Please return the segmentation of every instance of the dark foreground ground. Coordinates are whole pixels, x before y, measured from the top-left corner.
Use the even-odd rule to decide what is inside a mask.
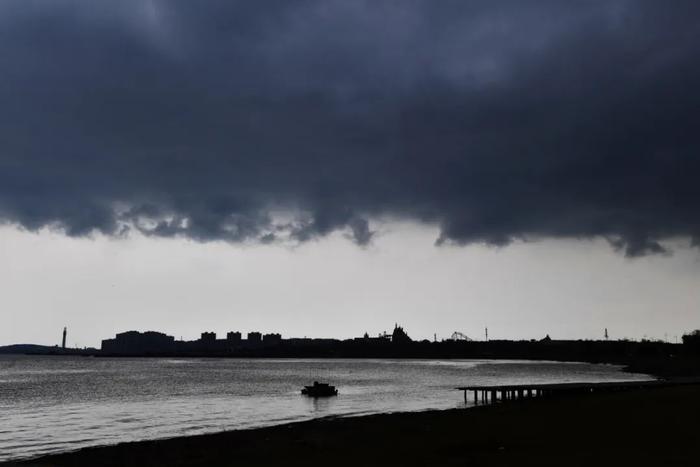
[[[87,449],[74,453],[52,456],[16,465],[33,466],[208,466],[313,466],[420,465],[443,466],[577,466],[624,465],[643,466],[700,465],[700,385],[543,400],[529,400],[473,409],[382,415],[355,418],[319,420],[269,428]],[[455,402],[459,401],[461,394],[455,391]]]

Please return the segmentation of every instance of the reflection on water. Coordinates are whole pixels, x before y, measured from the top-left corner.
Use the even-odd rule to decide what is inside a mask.
[[[356,415],[373,413],[463,407],[461,395],[453,389],[461,385],[537,382],[611,381],[648,378],[621,373],[615,366],[567,363],[514,361],[343,360],[241,359],[118,359],[54,357],[0,356],[0,460],[34,456],[93,445],[214,432],[223,430],[258,427],[331,415]],[[315,380],[332,382],[341,391],[338,397],[314,400],[300,395],[299,389]]]

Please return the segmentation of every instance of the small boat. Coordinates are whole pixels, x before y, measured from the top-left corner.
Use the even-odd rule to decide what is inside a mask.
[[[335,386],[330,385],[326,383],[320,383],[316,381],[310,386],[306,386],[301,390],[301,394],[316,398],[317,397],[324,397],[335,396],[339,393]]]

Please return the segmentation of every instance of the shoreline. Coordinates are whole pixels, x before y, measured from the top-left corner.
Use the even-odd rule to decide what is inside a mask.
[[[683,386],[542,400],[531,400],[465,408],[343,417],[335,416],[258,428],[86,448],[71,452],[0,464],[4,467],[93,466],[148,466],[283,465],[317,465],[323,462],[338,465],[466,465],[512,465],[516,462],[525,465],[689,465],[695,454],[694,447],[700,443],[700,433],[695,429],[694,422],[700,414],[700,386]]]

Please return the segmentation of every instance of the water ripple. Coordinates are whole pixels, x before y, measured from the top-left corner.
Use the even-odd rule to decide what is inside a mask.
[[[498,361],[316,360],[122,359],[93,359],[53,357],[0,356],[1,381],[11,381],[0,393],[3,418],[0,434],[0,461],[33,457],[91,446],[265,426],[330,416],[355,416],[386,412],[452,408],[459,405],[459,395],[451,388],[468,384],[511,384],[525,382],[610,381],[635,378],[613,366],[546,362]],[[311,400],[299,396],[299,388],[313,380],[330,380],[340,388],[340,397],[328,400]]]

